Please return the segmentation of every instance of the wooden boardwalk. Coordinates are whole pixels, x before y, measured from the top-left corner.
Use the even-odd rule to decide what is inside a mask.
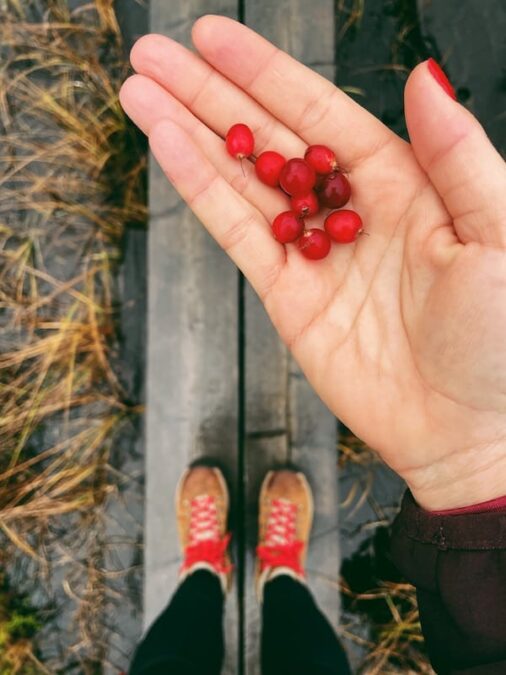
[[[291,460],[304,470],[314,488],[316,505],[315,521],[308,565],[310,586],[332,622],[337,625],[339,604],[337,585],[339,562],[337,519],[336,421],[312,391],[276,335],[256,295],[175,194],[153,161],[150,168],[149,297],[148,333],[145,572],[145,626],[149,625],[168,600],[175,587],[180,561],[172,501],[178,477],[190,461],[203,456],[215,457],[225,469],[232,492],[234,542],[233,551],[236,568],[234,586],[227,599],[226,616],[227,659],[224,671],[227,675],[259,673],[259,609],[254,595],[253,580],[257,498],[260,482],[268,469]],[[277,0],[253,0],[239,3],[233,0],[151,0],[150,28],[153,32],[164,33],[188,45],[192,21],[204,13],[218,13],[238,18],[331,79],[334,73],[334,0]]]
[[[339,560],[337,524],[336,422],[312,392],[278,339],[255,294],[180,201],[153,162],[150,171],[149,312],[145,565],[145,626],[149,625],[174,592],[180,560],[173,509],[173,495],[178,477],[190,461],[202,456],[213,456],[225,467],[233,495],[234,556],[237,574],[226,607],[227,662],[223,671],[228,675],[258,674],[259,614],[252,583],[256,529],[256,503],[259,485],[267,470],[290,459],[306,470],[316,494],[316,516],[308,567],[310,585],[329,618],[336,624],[339,610],[337,587]],[[444,3],[417,0],[422,38],[455,78],[462,99],[483,121],[494,142],[504,151],[505,145],[502,120],[504,96],[498,64],[504,61],[504,0],[491,0],[478,6],[470,0],[450,0]],[[335,35],[335,0],[150,0],[150,29],[188,44],[192,22],[206,12],[237,17],[325,76],[334,80]],[[390,38],[396,26],[385,18],[378,41],[377,16],[373,8],[354,45],[360,57],[344,59],[340,71],[343,85],[352,80],[366,90],[376,85],[376,73],[353,71],[354,64],[363,64],[362,52],[380,64],[389,58]],[[397,109],[396,89],[375,98],[378,114]]]

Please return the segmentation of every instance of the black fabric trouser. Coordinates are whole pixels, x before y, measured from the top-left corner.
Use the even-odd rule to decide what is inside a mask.
[[[202,569],[189,576],[178,589],[167,607],[154,623],[138,647],[131,666],[130,675],[220,675],[224,654],[223,619],[223,595],[218,576]],[[263,622],[261,655],[263,675],[350,675],[350,668],[345,654],[332,627],[320,611],[306,586],[284,574],[265,584],[262,618]]]

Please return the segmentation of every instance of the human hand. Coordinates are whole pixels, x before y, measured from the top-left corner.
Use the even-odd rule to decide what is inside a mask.
[[[151,149],[168,177],[207,229],[238,265],[262,299],[274,325],[320,396],[334,413],[406,480],[416,500],[426,509],[448,509],[482,501],[506,494],[506,168],[475,118],[445,92],[424,63],[415,68],[406,86],[405,105],[411,145],[407,144],[329,82],[284,54],[254,32],[227,18],[211,16],[196,21],[192,35],[200,58],[165,36],[149,35],[138,40],[130,56],[136,74],[125,82],[120,97],[125,111],[149,137]],[[244,169],[226,153],[222,137],[235,122],[246,122],[254,131],[257,154],[268,147],[289,157],[302,156],[308,144],[325,143],[335,150],[340,165],[350,170],[353,193],[351,207],[361,213],[368,234],[352,245],[334,246],[325,261],[307,261],[291,244],[285,248],[273,239],[269,225],[275,215],[288,207],[286,196],[258,182],[251,164],[244,162]]]

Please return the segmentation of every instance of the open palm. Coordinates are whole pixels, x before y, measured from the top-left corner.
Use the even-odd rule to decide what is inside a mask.
[[[132,50],[132,63],[137,73],[122,87],[121,102],[129,116],[150,136],[150,147],[173,184],[214,237],[240,267],[262,299],[272,321],[322,399],[355,433],[377,449],[388,464],[405,478],[419,502],[428,508],[447,508],[504,494],[506,473],[506,178],[504,164],[473,117],[446,94],[423,63],[412,73],[406,89],[406,114],[412,145],[407,144],[332,85],[242,25],[222,17],[205,17],[195,24],[193,35],[200,57],[166,37],[152,35],[142,38]],[[270,221],[288,205],[285,195],[258,182],[251,164],[240,165],[226,154],[222,137],[235,122],[246,122],[255,132],[257,154],[268,147],[289,157],[302,156],[308,144],[325,143],[335,150],[339,163],[349,171],[353,190],[352,207],[360,213],[369,235],[348,246],[334,246],[326,260],[315,262],[304,259],[294,245],[280,246],[270,234]]]

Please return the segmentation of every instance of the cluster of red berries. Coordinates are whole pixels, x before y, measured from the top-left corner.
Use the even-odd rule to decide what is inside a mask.
[[[353,242],[363,230],[361,217],[355,211],[342,209],[350,199],[351,189],[349,181],[339,168],[334,151],[323,145],[313,145],[308,147],[303,158],[294,158],[287,161],[280,153],[269,150],[262,152],[256,159],[253,155],[254,147],[254,136],[249,127],[244,124],[236,124],[229,129],[226,138],[226,147],[229,154],[236,159],[250,158],[254,161],[256,174],[260,181],[272,187],[280,187],[290,198],[290,209],[279,214],[272,223],[272,232],[277,241],[284,244],[295,242],[305,258],[316,260],[325,258],[331,249],[331,240],[341,244]],[[342,210],[334,210],[325,218],[324,229],[305,227],[305,219],[316,215],[322,207]]]

